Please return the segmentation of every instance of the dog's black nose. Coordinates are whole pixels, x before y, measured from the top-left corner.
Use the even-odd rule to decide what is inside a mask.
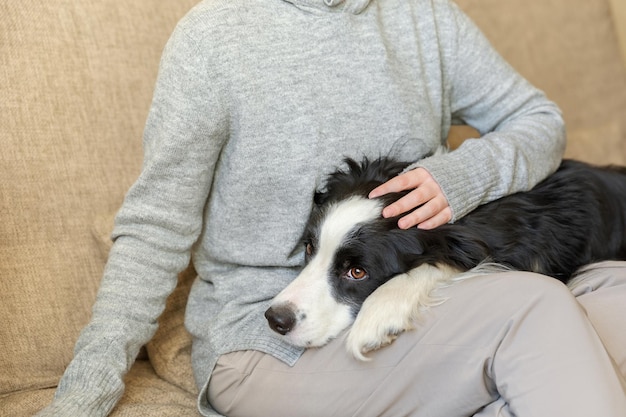
[[[296,324],[296,317],[293,309],[288,306],[290,305],[280,305],[275,307],[271,307],[264,313],[269,325],[273,330],[282,335],[285,335],[291,331]]]

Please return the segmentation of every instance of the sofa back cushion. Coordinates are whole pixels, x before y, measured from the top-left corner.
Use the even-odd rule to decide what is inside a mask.
[[[104,258],[94,237],[95,220],[104,213],[112,213],[118,208],[127,189],[138,174],[141,164],[141,136],[151,98],[161,51],[175,24],[197,0],[141,0],[129,1],[107,0],[8,0],[0,2],[0,57],[0,268],[0,395],[25,389],[54,386],[70,360],[78,333],[88,320],[103,268]]]
[[[609,2],[600,0],[544,0],[538,1],[516,0],[457,0],[458,4],[475,20],[501,54],[523,75],[538,87],[545,91],[549,98],[557,102],[563,111],[568,131],[568,145],[566,156],[602,164],[611,163],[626,164],[626,73],[621,56]]]
[[[626,3],[622,0],[609,0],[612,12],[613,20],[618,37],[619,43],[621,50],[621,54],[624,62],[626,63]]]

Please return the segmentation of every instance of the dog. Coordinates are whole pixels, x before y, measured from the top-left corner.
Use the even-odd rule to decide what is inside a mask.
[[[480,267],[530,271],[550,276],[567,284],[581,266],[604,260],[626,260],[626,167],[597,167],[573,160],[564,160],[556,172],[529,191],[513,194],[481,206],[455,223],[444,225],[432,230],[411,229],[402,230],[397,227],[398,218],[382,218],[382,209],[406,193],[395,193],[372,199],[366,197],[374,188],[404,171],[409,164],[387,158],[359,162],[351,159],[345,161],[347,168],[330,175],[323,191],[315,192],[314,205],[303,239],[306,265],[297,278],[273,299],[265,314],[270,327],[294,345],[302,347],[321,347],[351,325],[346,342],[347,348],[357,359],[367,360],[366,353],[391,343],[400,333],[412,329],[422,310],[445,301],[435,295],[436,289],[483,272]]]

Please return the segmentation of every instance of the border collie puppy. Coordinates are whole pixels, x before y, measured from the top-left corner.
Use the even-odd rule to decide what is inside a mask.
[[[436,297],[436,289],[481,272],[480,267],[486,263],[508,269],[532,271],[551,276],[566,283],[581,266],[601,260],[626,260],[626,167],[594,167],[581,162],[565,160],[557,171],[530,191],[514,194],[481,206],[454,224],[443,225],[433,230],[398,229],[397,218],[384,219],[381,215],[382,209],[403,194],[391,194],[375,199],[366,197],[371,190],[402,172],[409,164],[385,158],[359,163],[347,158],[348,170],[339,170],[329,176],[324,191],[315,194],[315,204],[304,235],[306,265],[298,277],[275,297],[265,315],[271,328],[296,346],[309,347],[322,346],[352,324],[347,340],[347,348],[357,359],[366,360],[363,354],[392,342],[399,333],[411,329],[423,309],[445,301]]]

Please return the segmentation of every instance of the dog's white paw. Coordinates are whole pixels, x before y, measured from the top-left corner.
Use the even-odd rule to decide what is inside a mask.
[[[367,298],[348,334],[346,342],[346,349],[356,358],[363,361],[370,360],[364,354],[392,343],[400,333],[413,329],[413,324],[417,306],[410,305],[409,300],[398,300],[397,295],[384,291]]]
[[[374,291],[364,302],[348,334],[346,342],[346,348],[355,358],[365,361],[370,360],[364,355],[371,351],[376,350],[391,343],[402,333],[413,329],[421,314],[426,309],[442,303],[444,299],[433,296],[433,291],[449,284],[451,279],[458,271],[446,267],[426,265],[422,265],[406,273],[394,277]]]

